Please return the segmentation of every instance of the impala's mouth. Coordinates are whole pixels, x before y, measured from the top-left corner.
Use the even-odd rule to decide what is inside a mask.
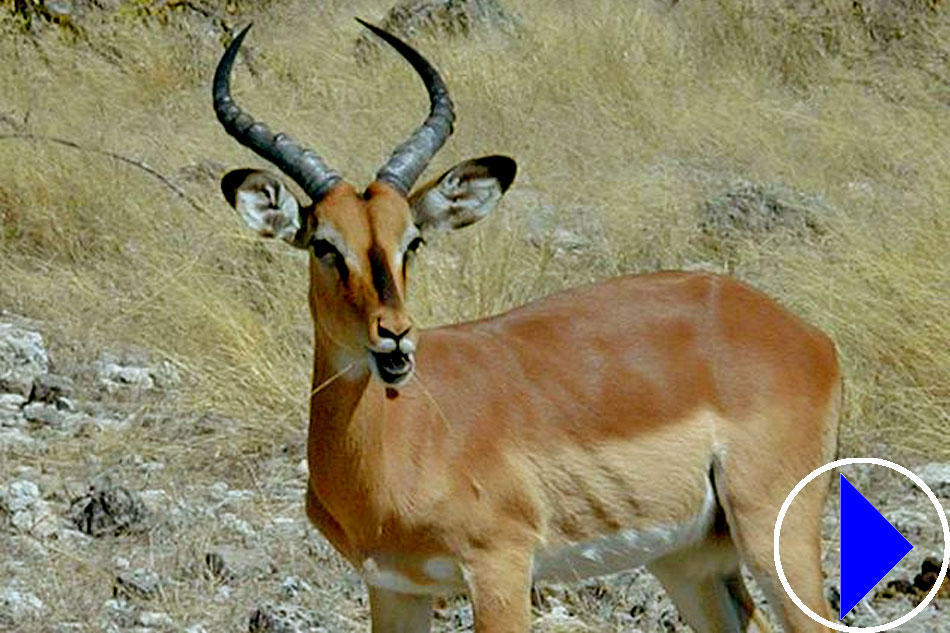
[[[413,355],[404,353],[398,350],[386,353],[371,351],[372,365],[376,373],[383,382],[389,385],[398,385],[403,383],[408,380],[414,367]]]

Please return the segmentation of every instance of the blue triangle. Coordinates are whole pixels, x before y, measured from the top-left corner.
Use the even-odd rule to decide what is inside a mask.
[[[842,475],[840,475],[840,618],[844,618],[856,605],[863,598],[913,549],[913,545]]]

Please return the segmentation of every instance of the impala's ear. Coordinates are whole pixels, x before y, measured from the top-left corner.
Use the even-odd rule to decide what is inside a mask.
[[[279,177],[267,171],[250,169],[233,170],[224,176],[221,183],[222,192],[229,203],[236,209],[246,225],[264,237],[274,237],[279,238],[296,247],[306,248],[306,240],[301,234],[302,223],[299,202]]]
[[[514,179],[517,167],[514,160],[506,156],[492,155],[465,161],[450,169],[439,178],[424,185],[412,193],[408,200],[413,212],[416,224],[423,230],[439,230],[458,229],[476,222],[489,214],[495,207]]]

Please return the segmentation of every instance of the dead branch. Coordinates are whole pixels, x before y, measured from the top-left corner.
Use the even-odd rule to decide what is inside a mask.
[[[65,146],[80,151],[106,156],[137,168],[145,172],[163,184],[195,210],[210,216],[210,212],[162,173],[144,162],[107,150],[97,148],[87,147],[70,140],[56,137],[23,132],[16,133],[0,134],[0,140],[15,139],[38,141]]]

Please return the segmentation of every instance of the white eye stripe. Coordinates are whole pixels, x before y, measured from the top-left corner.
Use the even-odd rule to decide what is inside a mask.
[[[421,236],[421,232],[419,230],[414,224],[410,224],[404,233],[402,238],[399,250],[400,254],[405,253],[411,243],[417,238]]]
[[[348,246],[338,231],[333,227],[326,223],[321,223],[314,232],[312,240],[323,240],[331,244],[340,253],[350,270],[359,271],[359,263],[353,252]]]
[[[409,247],[415,239],[421,236],[421,232],[419,230],[414,224],[410,223],[406,229],[401,240],[399,249],[395,255],[395,269],[397,270],[401,269],[405,255]]]
[[[354,252],[345,242],[340,232],[329,223],[324,221],[319,224],[312,236],[312,241],[326,241],[338,251],[351,271],[359,271],[359,261]],[[414,224],[410,224],[407,228],[402,237],[399,248],[394,257],[395,270],[398,270],[402,265],[405,253],[414,240],[421,237],[421,232]]]

